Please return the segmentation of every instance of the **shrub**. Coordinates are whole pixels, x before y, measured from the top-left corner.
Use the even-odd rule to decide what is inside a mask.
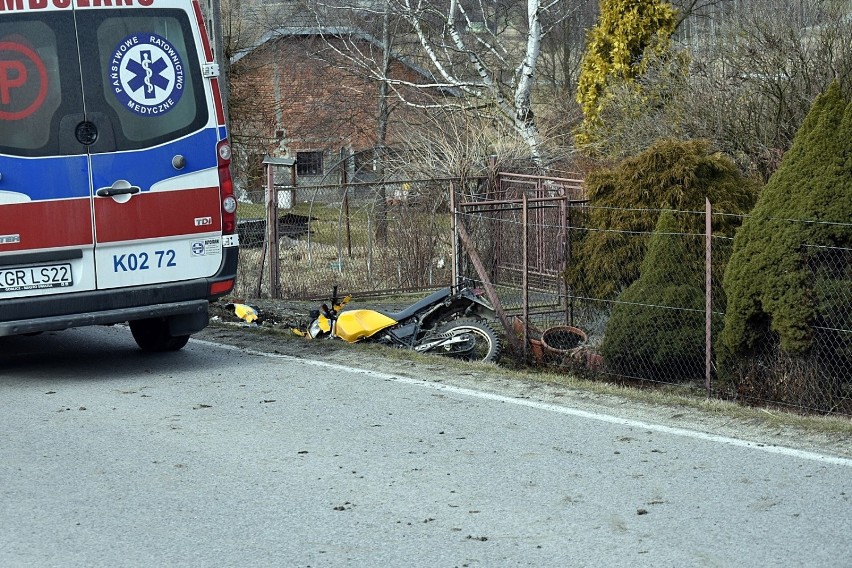
[[[852,352],[850,301],[852,269],[848,263],[852,241],[852,111],[852,103],[847,100],[836,83],[816,99],[781,164],[764,189],[751,217],[746,220],[734,240],[734,251],[722,282],[728,301],[723,330],[717,349],[722,386],[748,397],[749,393],[770,393],[776,402],[803,404],[826,411],[833,408],[843,381],[852,378],[850,363]]]
[[[594,131],[600,126],[599,117],[612,85],[632,81],[644,72],[645,67],[643,54],[648,50],[658,55],[668,50],[671,36],[677,26],[677,13],[671,4],[663,0],[601,0],[599,22],[588,32],[587,45],[583,58],[578,79],[577,98],[584,115],[584,121],[576,137],[578,145],[588,144],[595,139]]]
[[[704,359],[704,308],[703,271],[678,230],[674,214],[665,211],[660,217],[656,230],[649,242],[647,254],[641,266],[639,279],[632,283],[619,297],[612,310],[602,345],[602,352],[607,370],[623,375],[640,377],[652,380],[677,380],[703,377]]]
[[[575,293],[602,299],[612,299],[638,278],[649,235],[657,224],[660,210],[673,209],[688,211],[704,211],[706,197],[712,202],[714,213],[743,214],[755,203],[757,183],[743,176],[730,158],[711,150],[708,141],[694,140],[690,141],[661,141],[639,155],[624,160],[614,168],[591,173],[586,180],[589,202],[589,213],[582,218],[591,231],[572,231],[572,261],[566,274],[568,283]],[[686,233],[704,233],[704,215],[682,215],[676,219],[677,230]],[[713,215],[713,234],[732,236],[740,217],[728,215]],[[714,264],[724,267],[725,257],[714,257]]]
[[[766,185],[754,210],[735,237],[733,254],[724,277],[724,287],[728,301],[722,338],[725,348],[734,354],[747,354],[770,336],[769,331],[776,333],[782,350],[789,355],[804,354],[811,348],[814,338],[813,324],[828,306],[820,306],[817,290],[831,287],[830,281],[845,278],[826,270],[812,270],[813,266],[823,263],[828,250],[814,247],[852,248],[852,154],[852,103],[847,102],[836,82],[822,95],[817,98],[779,168]]]

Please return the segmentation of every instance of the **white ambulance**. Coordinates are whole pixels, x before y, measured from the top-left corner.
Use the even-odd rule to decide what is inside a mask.
[[[231,154],[218,82],[218,74],[197,0],[0,0],[0,336],[41,332],[79,326],[127,322],[138,345],[148,351],[178,350],[208,322],[208,303],[233,289],[238,257],[234,197],[229,167]]]

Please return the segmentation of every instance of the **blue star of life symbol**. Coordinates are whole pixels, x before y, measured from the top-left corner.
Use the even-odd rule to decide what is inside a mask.
[[[138,91],[140,88],[144,88],[143,94],[146,99],[152,99],[157,97],[155,87],[162,89],[166,89],[169,84],[169,80],[161,74],[168,66],[168,65],[162,57],[152,62],[150,50],[144,50],[140,52],[141,59],[139,61],[130,59],[127,64],[127,70],[133,73],[134,77],[128,82],[128,87],[134,92]]]
[[[141,116],[156,117],[169,112],[178,105],[185,87],[184,66],[180,52],[169,40],[155,33],[133,33],[122,39],[113,52],[108,71],[108,80],[114,94],[120,105],[127,111]]]

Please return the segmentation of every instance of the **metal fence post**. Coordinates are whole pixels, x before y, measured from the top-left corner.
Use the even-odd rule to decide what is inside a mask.
[[[565,320],[567,325],[574,326],[574,321],[573,306],[574,308],[573,294],[568,290],[567,273],[571,260],[572,249],[571,246],[571,238],[572,204],[569,193],[565,192],[564,195],[565,199],[561,204],[561,215],[560,221],[562,225],[563,236],[562,245],[562,259],[560,275],[560,282],[564,295]]]
[[[705,385],[707,397],[711,397],[712,344],[712,251],[712,222],[711,205],[709,198],[705,198],[705,255],[706,259],[705,264]]]
[[[528,357],[527,348],[529,341],[529,270],[529,216],[528,197],[525,191],[522,194],[522,264],[523,268],[522,277],[522,305],[523,318],[525,329],[525,340],[523,346],[523,352],[524,360],[526,363]]]
[[[459,240],[457,224],[457,220],[458,212],[456,207],[455,186],[454,182],[450,179],[449,185],[450,222],[451,226],[452,243],[451,257],[451,285],[454,289],[459,283],[460,271],[459,244]]]

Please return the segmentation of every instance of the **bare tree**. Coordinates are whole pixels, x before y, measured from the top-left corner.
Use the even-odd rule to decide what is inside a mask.
[[[599,11],[598,2],[591,0],[584,3],[573,4],[564,2],[554,6],[554,10],[560,10],[566,13],[554,26],[552,31],[543,38],[541,56],[538,69],[541,80],[539,87],[552,96],[572,101],[578,78],[581,60],[585,46],[587,30],[594,25]]]
[[[350,65],[380,85],[380,103],[384,87],[402,104],[443,112],[455,111],[488,119],[493,128],[524,141],[534,162],[544,164],[542,131],[535,108],[549,101],[544,97],[536,98],[538,83],[537,70],[543,47],[562,48],[549,38],[557,38],[577,14],[594,4],[596,0],[514,0],[491,2],[476,0],[452,0],[446,5],[424,0],[388,0],[384,2],[357,2],[342,5],[320,4],[313,9],[319,23],[344,20],[369,30],[371,25],[382,22],[382,30],[373,28],[373,33],[383,38],[383,45],[392,49],[392,57],[404,58],[423,70],[424,80],[412,81],[388,75],[386,67],[357,49],[349,50]],[[411,96],[412,89],[431,92],[454,93],[454,97],[443,97],[429,101]],[[563,81],[550,65],[550,79]],[[573,38],[583,37],[582,30],[574,30]]]
[[[852,87],[852,8],[846,0],[726,0],[701,4],[689,2],[689,16],[682,15],[678,36],[679,53],[652,61],[645,75],[639,79],[640,89],[623,88],[616,91],[603,117],[608,129],[601,152],[614,158],[637,154],[659,138],[706,138],[735,159],[743,169],[767,179],[778,165],[783,154],[789,147],[815,96],[836,79],[848,89]]]
[[[739,159],[743,166],[767,178],[778,165],[781,156],[789,147],[815,96],[826,89],[834,79],[848,88],[852,86],[852,8],[846,0],[749,0],[716,12],[716,21],[706,32],[714,47],[694,51],[686,107],[688,111],[686,123],[690,131],[716,140],[718,146]]]
[[[263,97],[253,96],[252,87],[241,79],[254,70],[244,67],[232,70],[229,62],[235,55],[249,48],[259,39],[266,29],[266,24],[263,10],[248,0],[220,0],[220,15],[223,36],[219,37],[224,57],[221,65],[226,78],[228,89],[227,103],[231,120],[231,142],[234,150],[232,163],[239,191],[250,193],[259,191],[263,183],[262,158],[274,143],[275,105]]]

